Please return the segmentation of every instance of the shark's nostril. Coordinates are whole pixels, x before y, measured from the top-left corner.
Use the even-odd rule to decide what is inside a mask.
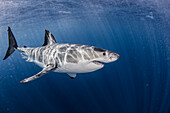
[[[118,53],[117,55],[118,59],[120,56]]]
[[[112,56],[119,58],[121,56],[119,54],[112,52]]]
[[[118,58],[120,57],[120,55],[116,53],[113,54]]]

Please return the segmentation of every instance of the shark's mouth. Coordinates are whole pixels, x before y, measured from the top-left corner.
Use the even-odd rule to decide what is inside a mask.
[[[93,61],[94,64],[102,66],[105,65],[101,63],[103,62],[97,61]]]

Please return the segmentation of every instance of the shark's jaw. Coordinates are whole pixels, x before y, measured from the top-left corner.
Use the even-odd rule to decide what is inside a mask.
[[[93,62],[95,64],[103,67],[104,66],[103,62],[101,62],[96,60],[91,62]]]

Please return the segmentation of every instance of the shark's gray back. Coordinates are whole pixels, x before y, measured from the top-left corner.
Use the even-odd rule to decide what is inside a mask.
[[[75,44],[60,44],[56,43],[56,44],[49,45],[35,48],[31,48],[27,47],[18,48],[23,54],[24,55],[27,57],[27,61],[32,62],[40,63],[42,66],[42,64],[46,66],[46,65],[56,63],[58,66],[59,67],[65,64],[66,63],[78,63],[82,61],[85,61],[93,59],[98,57],[97,53],[94,52],[94,47],[92,46],[83,45]]]

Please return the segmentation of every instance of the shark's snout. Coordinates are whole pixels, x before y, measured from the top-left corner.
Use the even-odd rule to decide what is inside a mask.
[[[114,52],[115,56],[117,56],[118,59],[120,56],[119,54],[115,53]]]
[[[120,56],[119,54],[112,52],[110,52],[110,56],[109,54],[110,58],[110,60],[113,61],[117,60]]]

